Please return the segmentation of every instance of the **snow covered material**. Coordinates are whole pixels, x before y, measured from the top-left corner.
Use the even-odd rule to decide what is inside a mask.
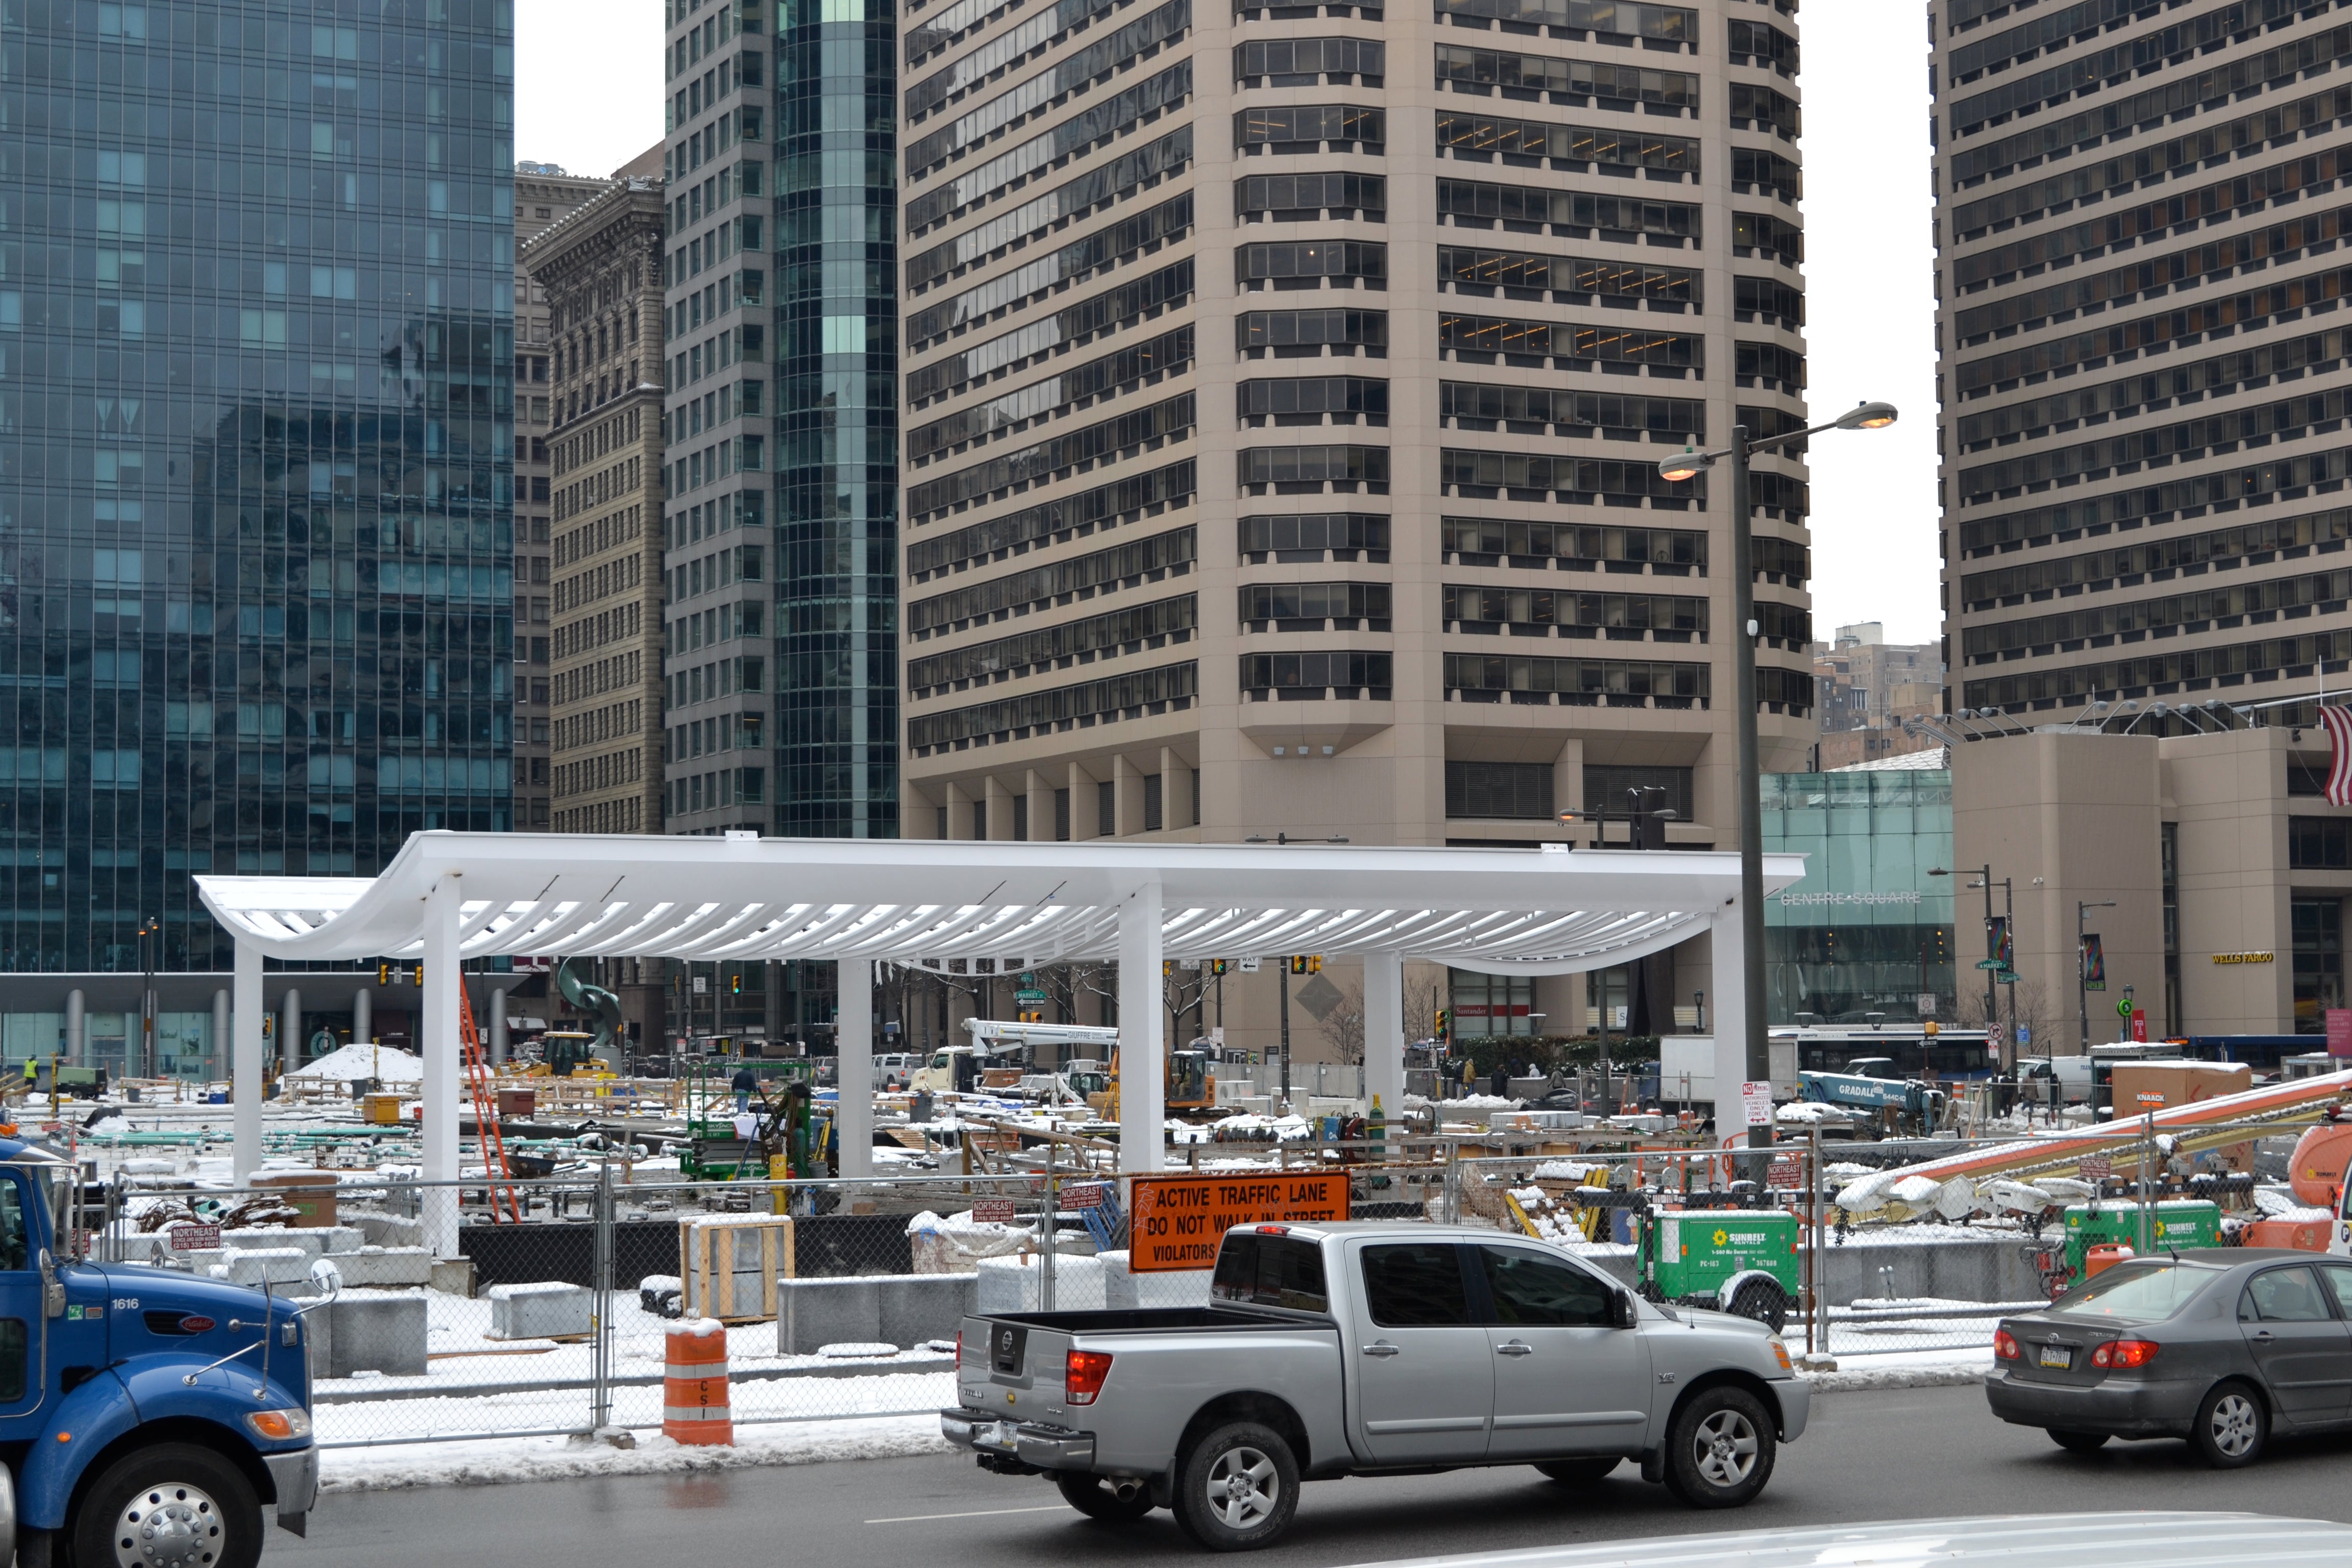
[[[825,1344],[819,1347],[818,1355],[828,1360],[853,1360],[896,1356],[899,1348],[892,1344],[877,1342],[845,1342]]]
[[[706,1317],[681,1321],[669,1325],[667,1332],[673,1335],[687,1335],[698,1338],[706,1338],[715,1335],[725,1336],[726,1325],[719,1321]]]
[[[321,1450],[321,1489],[330,1493],[397,1489],[436,1485],[486,1485],[583,1477],[672,1474],[866,1458],[901,1458],[953,1451],[941,1435],[936,1412],[919,1415],[757,1425],[737,1420],[732,1447],[685,1446],[657,1435],[657,1427],[636,1429],[635,1447],[625,1449],[556,1437],[512,1438]]]
[[[424,1074],[421,1058],[395,1047],[370,1045],[349,1045],[286,1076],[308,1081],[343,1083],[373,1079],[387,1084],[421,1084]]]

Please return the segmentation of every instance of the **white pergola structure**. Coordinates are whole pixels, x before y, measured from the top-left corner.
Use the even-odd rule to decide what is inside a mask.
[[[236,941],[232,1066],[236,1173],[247,1177],[260,1161],[263,962],[397,959],[423,963],[424,1178],[457,1179],[460,961],[472,958],[600,956],[730,962],[824,960],[839,963],[837,1131],[843,1175],[871,1174],[872,965],[986,960],[1001,973],[1059,963],[1117,961],[1121,998],[1150,997],[1152,1005],[1120,1007],[1122,1168],[1158,1170],[1164,1153],[1162,961],[1317,953],[1360,958],[1366,966],[1367,1092],[1393,1111],[1403,1098],[1402,963],[1414,958],[1496,975],[1565,974],[1616,966],[1715,930],[1712,984],[1719,999],[1742,995],[1738,857],[1732,853],[1105,842],[1060,843],[436,833],[416,833],[375,879],[200,876],[200,896]],[[454,1186],[428,1189],[425,1241],[446,1258],[457,1247]],[[1768,893],[1802,876],[1801,855],[1766,857]]]

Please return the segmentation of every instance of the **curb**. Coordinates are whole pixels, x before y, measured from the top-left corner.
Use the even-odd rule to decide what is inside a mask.
[[[1964,1364],[1884,1368],[1853,1367],[1806,1375],[1816,1394],[1979,1385],[1985,1382],[1990,1368]]]
[[[848,1460],[909,1458],[956,1452],[940,1433],[936,1414],[913,1417],[870,1417],[809,1425],[816,1429],[782,1425],[743,1428],[733,1447],[688,1447],[646,1429],[634,1433],[637,1446],[627,1449],[570,1443],[559,1437],[326,1450],[322,1457],[320,1491],[325,1496],[446,1486],[488,1486],[594,1478],[696,1474]]]

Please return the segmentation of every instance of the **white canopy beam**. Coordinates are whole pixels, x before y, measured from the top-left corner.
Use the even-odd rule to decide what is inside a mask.
[[[457,967],[462,958],[576,956],[942,964],[1000,973],[1064,962],[1118,963],[1121,975],[1122,1132],[1129,1169],[1156,1168],[1163,1139],[1161,962],[1320,952],[1357,955],[1385,977],[1413,958],[1502,976],[1570,973],[1622,964],[1723,925],[1738,906],[1738,857],[1723,852],[1168,844],[1125,839],[1071,843],[436,833],[414,834],[388,868],[372,879],[205,876],[196,879],[204,902],[237,944],[237,1168],[248,1175],[258,1161],[258,1040],[261,960],[310,963],[422,958],[426,967],[426,1175],[457,1175]],[[1402,1108],[1402,1002],[1386,978],[1367,989],[1381,1044],[1368,1032],[1368,1071],[1391,1116]],[[1739,995],[1737,941],[1716,942],[1716,995]],[[844,1162],[859,1141],[850,1130],[871,1078],[843,1078]],[[1802,877],[1802,856],[1767,855],[1764,885],[1775,892]],[[431,1243],[455,1248],[455,1205]]]

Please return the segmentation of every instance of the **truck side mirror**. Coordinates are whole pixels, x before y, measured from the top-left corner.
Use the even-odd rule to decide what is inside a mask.
[[[1612,1326],[1619,1329],[1633,1329],[1638,1325],[1638,1311],[1631,1291],[1619,1289],[1612,1297]]]

